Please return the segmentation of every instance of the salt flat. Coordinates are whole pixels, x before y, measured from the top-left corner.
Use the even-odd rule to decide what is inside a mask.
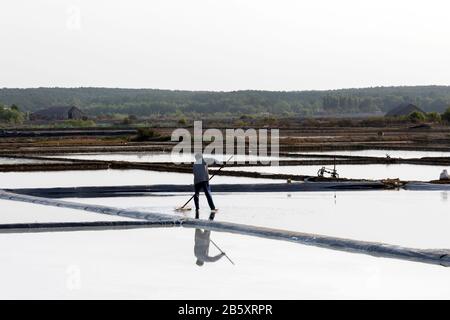
[[[149,171],[143,170],[93,170],[85,171],[74,171],[20,172],[0,172],[0,188],[30,188],[92,186],[142,185],[159,184],[193,184],[193,179],[191,174]],[[266,179],[260,179],[241,177],[216,176],[213,182],[222,183],[245,183],[274,182],[278,180]]]
[[[88,212],[79,210],[55,207],[41,205],[7,200],[0,200],[0,224],[32,223],[57,222],[81,222],[104,221],[137,221],[129,218]]]
[[[417,165],[407,164],[372,164],[370,165],[337,165],[336,169],[341,178],[362,179],[380,180],[389,178],[392,179],[398,178],[402,180],[415,181],[424,181],[437,180],[443,169],[449,169],[448,167],[442,166]],[[225,168],[222,170],[274,173],[277,174],[287,174],[304,175],[317,176],[317,172],[323,166],[314,165],[310,166],[277,166],[231,167]],[[327,165],[328,168],[332,169],[334,165]]]
[[[213,194],[215,203],[220,209],[214,219],[218,221],[225,221],[295,231],[368,241],[382,242],[399,245],[420,248],[450,248],[450,236],[447,229],[450,224],[449,205],[450,201],[449,192],[411,191],[351,191],[343,192],[258,193],[232,194]],[[69,199],[70,201],[113,206],[124,208],[194,217],[194,211],[180,213],[173,210],[181,205],[189,198],[190,194],[177,195],[173,194],[168,197],[157,196],[147,197],[79,199]],[[200,218],[208,220],[209,210],[205,198],[202,194]]]
[[[354,150],[336,151],[298,152],[301,153],[324,154],[334,155],[355,156],[383,157],[386,157],[387,153],[391,158],[402,158],[406,159],[410,158],[433,157],[450,157],[450,151],[432,151],[410,150],[400,150],[378,149],[369,149],[365,150]]]
[[[212,232],[211,237],[237,264],[232,266],[224,257],[215,263],[207,263],[201,267],[195,265],[194,246],[194,229],[178,229],[150,229],[111,231],[65,232],[42,234],[0,234],[0,298],[6,299],[23,298],[92,299],[96,298],[127,299],[186,299],[282,299],[323,298],[327,299],[368,298],[408,298],[441,299],[450,298],[450,274],[448,269],[439,266],[393,260],[340,252],[277,241]],[[215,256],[219,252],[211,246],[210,254]]]

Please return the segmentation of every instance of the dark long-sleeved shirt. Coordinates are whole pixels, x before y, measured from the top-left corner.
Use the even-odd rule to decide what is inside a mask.
[[[209,181],[209,173],[207,164],[203,159],[202,163],[194,163],[193,168],[194,180],[194,184],[196,184],[202,182]]]

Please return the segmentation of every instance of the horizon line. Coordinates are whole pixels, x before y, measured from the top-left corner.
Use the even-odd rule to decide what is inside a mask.
[[[248,91],[259,92],[321,92],[332,91],[355,90],[391,88],[406,88],[429,87],[450,87],[450,85],[440,85],[428,84],[426,85],[399,85],[381,86],[359,87],[346,87],[330,89],[308,89],[286,90],[251,89],[222,90],[184,89],[153,88],[137,87],[118,87],[96,86],[73,86],[69,87],[59,86],[50,86],[28,87],[1,87],[0,90],[16,90],[39,89],[109,89],[132,90],[151,90],[158,91],[191,92],[199,92],[222,93],[244,92]]]

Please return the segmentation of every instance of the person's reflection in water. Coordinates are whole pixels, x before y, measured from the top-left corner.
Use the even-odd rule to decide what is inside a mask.
[[[205,262],[215,262],[222,258],[225,254],[223,252],[215,256],[209,256],[209,251],[211,240],[210,242],[211,231],[207,230],[203,230],[196,228],[195,233],[195,240],[194,253],[197,259],[196,264],[199,266],[203,266]],[[215,213],[211,213],[209,220],[213,220],[215,216]],[[196,211],[196,219],[199,219],[199,215]]]

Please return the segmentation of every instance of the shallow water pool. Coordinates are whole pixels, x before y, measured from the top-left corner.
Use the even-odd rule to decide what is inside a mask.
[[[170,152],[144,152],[140,153],[93,153],[73,154],[69,154],[54,156],[50,156],[53,158],[66,158],[88,160],[115,161],[144,162],[163,162],[172,163],[170,162],[179,163],[187,163],[195,161],[195,157],[194,154],[182,154],[180,155],[176,154],[172,155]],[[274,157],[268,156],[246,155],[241,155],[234,155],[230,162],[261,161],[292,160],[292,157]],[[204,154],[205,157],[214,159],[223,162],[227,161],[231,156],[226,154],[211,155]]]
[[[369,165],[337,165],[336,168],[338,173],[341,178],[363,179],[370,179],[375,180],[391,178],[392,179],[399,178],[400,180],[415,181],[425,181],[438,180],[439,176],[443,169],[446,169],[450,171],[450,167],[440,166],[417,165],[405,164],[391,164],[387,165],[383,164],[373,164]],[[317,172],[322,166],[312,165],[314,166],[274,166],[232,167],[224,168],[223,170],[237,171],[260,172],[286,174],[304,175],[317,176]],[[330,169],[334,169],[332,165],[325,166]]]
[[[215,216],[215,220],[274,228],[368,241],[374,241],[420,248],[450,248],[450,235],[447,230],[450,225],[450,192],[410,191],[373,191],[321,192],[220,194],[214,193],[214,186],[212,186],[214,201],[219,210]],[[162,197],[74,199],[69,200],[92,204],[99,204],[130,209],[194,217],[194,211],[180,213],[175,211],[175,207],[180,206],[189,199],[190,194]],[[210,213],[205,197],[201,194],[200,203],[201,207],[200,218],[208,220]]]
[[[358,156],[381,157],[385,157],[388,155],[393,158],[405,158],[403,159],[411,158],[434,157],[450,157],[450,151],[446,152],[436,151],[426,151],[404,150],[390,150],[386,149],[382,150],[378,150],[374,149],[372,150],[360,150],[338,151],[327,151],[319,152],[321,151],[313,152],[292,152],[292,154],[308,154],[306,153],[315,154],[340,155],[347,156]]]
[[[108,215],[95,213],[72,209],[47,206],[29,203],[6,200],[0,200],[0,224],[32,223],[63,222],[82,222],[105,221],[137,221],[134,219],[112,215]]]
[[[79,171],[58,171],[36,172],[0,172],[0,188],[23,188],[56,187],[95,186],[143,185],[162,184],[193,184],[193,179],[192,174],[177,173],[140,170],[93,170],[85,171],[81,170]],[[250,183],[273,182],[278,180],[239,177],[216,176],[213,181],[216,183]]]
[[[323,299],[380,298],[387,299],[426,298],[450,298],[450,274],[449,269],[438,266],[341,252],[278,241],[213,232],[209,236],[236,262],[234,267],[224,257],[213,263],[206,263],[201,267],[197,266],[194,253],[195,229],[170,228],[110,231],[64,232],[33,234],[0,234],[0,299],[106,299],[310,299]],[[210,246],[209,255],[218,255],[218,250]]]

